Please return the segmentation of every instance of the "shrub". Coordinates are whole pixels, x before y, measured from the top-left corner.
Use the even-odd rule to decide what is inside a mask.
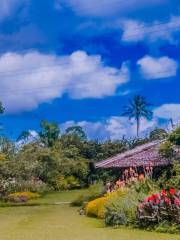
[[[106,225],[114,226],[125,225],[134,224],[136,217],[137,203],[138,205],[139,199],[140,199],[145,195],[137,192],[133,189],[127,189],[129,190],[122,191],[118,191],[114,196],[110,198],[105,207],[105,221]]]
[[[98,198],[91,201],[86,205],[85,210],[87,216],[92,216],[100,218],[105,218],[105,213],[106,205],[110,199],[114,198],[115,197],[121,193],[122,194],[123,194],[123,190],[119,190],[111,193],[106,194],[103,196]]]
[[[150,179],[149,178],[145,178],[144,181],[138,181],[131,186],[131,189],[136,191],[138,193],[145,194],[149,194],[149,193],[157,191],[158,189],[154,182]]]
[[[30,200],[35,199],[40,197],[40,194],[36,193],[28,192],[15,192],[17,193],[12,193],[7,196],[7,201],[13,202],[15,203],[26,202]]]
[[[91,217],[104,218],[105,210],[105,203],[107,202],[108,198],[106,197],[101,197],[89,202],[86,207],[85,210],[86,215]]]
[[[90,201],[100,197],[104,195],[105,191],[104,185],[103,182],[98,182],[96,183],[95,183],[89,186],[87,196],[86,194],[85,201]]]
[[[66,177],[62,176],[58,179],[57,184],[57,188],[60,190],[65,190],[76,189],[81,187],[79,180],[73,176]]]
[[[87,190],[87,191],[86,195],[80,195],[73,201],[72,201],[71,205],[74,206],[83,206],[84,204],[85,203],[93,200],[103,196],[104,194],[104,186],[102,182],[99,182],[91,185],[90,186]]]
[[[83,196],[85,195],[79,195],[76,199],[71,202],[71,206],[75,207],[75,206],[79,207],[83,206],[85,197]]]
[[[4,190],[5,193],[20,192],[37,192],[41,194],[43,194],[50,191],[51,189],[48,185],[40,180],[32,180],[26,181],[28,180],[23,180],[17,179],[19,180],[13,179],[10,179],[6,180],[2,180],[0,184]]]
[[[149,197],[145,198],[143,202],[139,204],[138,209],[137,220],[138,218],[138,225],[142,227],[146,227],[146,228],[151,226],[154,227],[160,225],[158,224],[172,226],[173,224],[178,225],[180,224],[180,194],[176,192],[177,191],[173,188],[169,189],[171,190],[162,190],[162,192],[161,193],[153,194]]]

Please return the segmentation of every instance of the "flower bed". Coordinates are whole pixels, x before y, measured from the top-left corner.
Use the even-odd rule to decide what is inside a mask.
[[[40,194],[31,192],[15,192],[17,193],[12,193],[7,196],[7,201],[15,203],[21,203],[26,202],[32,199],[35,199],[40,197]]]
[[[162,190],[161,193],[153,194],[149,197],[145,198],[143,202],[139,204],[138,209],[138,217],[137,215],[138,221],[138,225],[142,227],[146,227],[156,226],[160,224],[169,225],[169,226],[173,225],[177,225],[177,228],[180,224],[180,194],[173,188],[172,188],[168,190]]]

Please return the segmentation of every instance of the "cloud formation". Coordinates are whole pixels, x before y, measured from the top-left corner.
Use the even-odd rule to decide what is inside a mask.
[[[10,16],[21,6],[29,0],[1,0],[0,5],[0,21],[1,21]]]
[[[156,5],[154,6],[164,3],[164,4],[168,3],[169,0],[153,0],[149,1],[145,0],[139,0],[137,5],[137,0],[126,1],[118,0],[110,0],[112,1],[107,0],[103,0],[99,1],[95,0],[88,1],[80,0],[56,0],[57,2],[65,4],[67,6],[71,7],[78,15],[95,17],[99,17],[110,16],[117,13],[122,14],[130,12],[141,8]]]
[[[48,55],[37,52],[32,52],[24,54],[10,53],[5,54],[0,57],[0,78],[1,76],[0,86],[1,100],[4,104],[7,112],[11,113],[14,112],[18,112],[35,108],[41,103],[50,101],[61,96],[66,93],[72,98],[76,99],[89,98],[101,98],[115,94],[118,87],[129,80],[129,71],[127,63],[123,63],[121,69],[105,66],[100,56],[98,55],[87,55],[87,53],[83,51],[77,51],[68,56],[64,56]]]
[[[123,117],[113,116],[106,119],[106,120],[94,122],[86,121],[75,122],[73,121],[68,121],[60,126],[63,130],[71,126],[78,125],[82,127],[85,131],[88,137],[88,138],[93,139],[106,140],[110,139],[114,140],[121,139],[124,135],[128,138],[132,138],[136,136],[136,125],[135,121],[130,121],[127,117]],[[151,121],[147,121],[146,119],[142,119],[141,122],[140,134],[143,136],[147,134],[153,129],[157,126],[157,121],[155,118]]]
[[[121,23],[121,27],[123,31],[122,37],[122,41],[125,42],[132,42],[145,41],[154,42],[158,40],[165,40],[170,42],[174,42],[175,33],[177,33],[180,29],[180,16],[176,17],[172,16],[169,22],[165,23],[157,21],[150,24],[134,20],[125,20]]]
[[[168,57],[165,57],[155,58],[148,55],[138,61],[137,64],[139,65],[142,76],[146,79],[153,79],[166,78],[176,76],[176,74],[178,67],[178,63],[174,60]]]
[[[170,120],[168,119],[173,119],[176,123],[179,122],[180,124],[180,104],[170,103],[172,104],[163,104],[163,105],[159,107],[154,110],[154,115],[160,118]]]

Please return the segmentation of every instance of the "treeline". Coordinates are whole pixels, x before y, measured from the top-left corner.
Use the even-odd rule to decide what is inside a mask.
[[[65,133],[61,134],[58,124],[54,123],[50,123],[46,121],[40,122],[41,129],[37,136],[31,135],[31,132],[24,131],[14,142],[3,136],[0,137],[0,174],[1,184],[0,182],[1,191],[19,191],[24,190],[39,191],[39,189],[44,191],[51,189],[55,190],[64,189],[69,189],[87,186],[94,181],[101,179],[105,180],[108,176],[108,172],[101,171],[94,168],[94,163],[132,148],[136,146],[153,140],[162,139],[167,136],[167,132],[162,129],[154,129],[147,138],[141,139],[134,139],[128,140],[124,138],[114,141],[109,140],[103,142],[88,140],[84,131],[80,126],[74,126],[66,129]]]

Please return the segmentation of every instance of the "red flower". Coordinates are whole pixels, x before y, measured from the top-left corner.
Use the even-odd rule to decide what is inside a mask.
[[[164,188],[161,192],[162,196],[167,196],[167,192]]]
[[[153,195],[152,194],[149,198],[148,196],[148,202],[154,201],[155,199]]]
[[[176,190],[173,188],[171,188],[169,192],[170,192],[171,195],[175,195],[176,194]]]

